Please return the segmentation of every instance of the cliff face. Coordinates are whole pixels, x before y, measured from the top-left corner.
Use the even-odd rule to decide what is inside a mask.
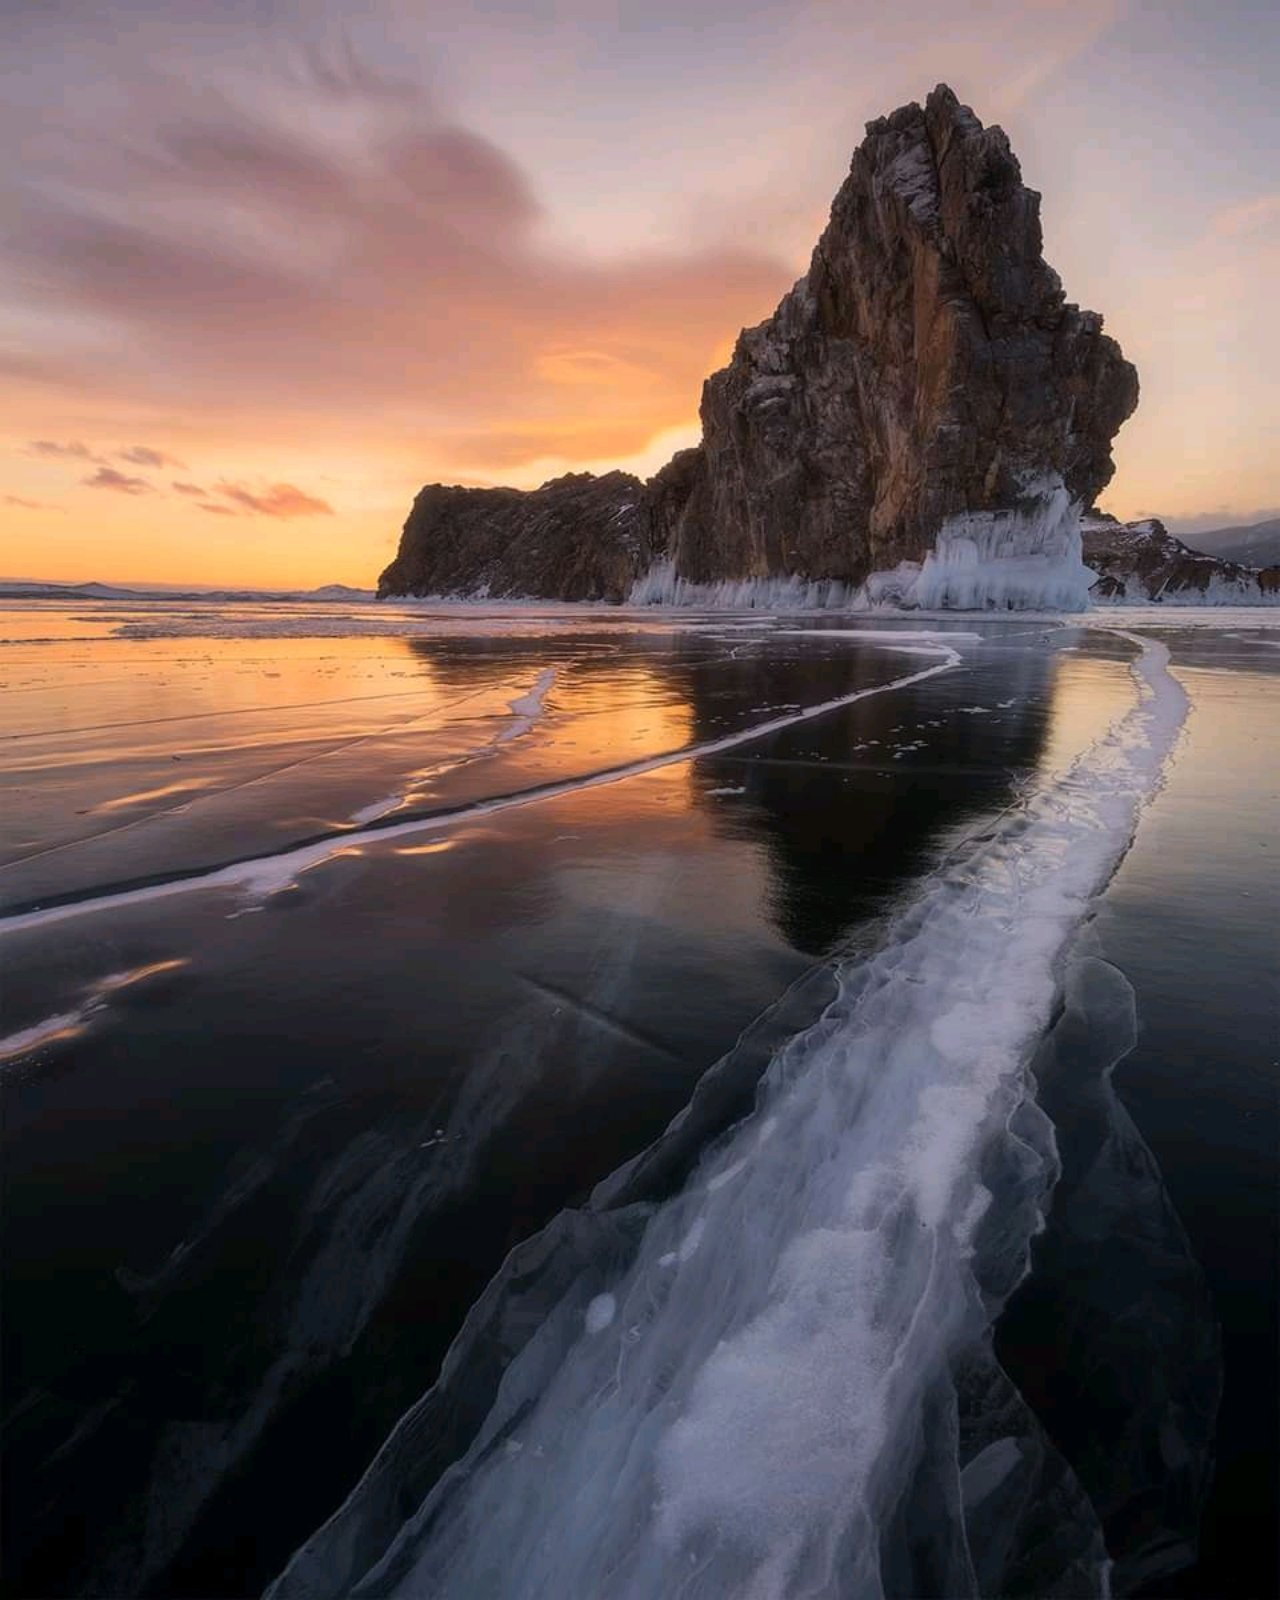
[[[1157,518],[1123,524],[1108,516],[1086,516],[1083,527],[1084,559],[1098,576],[1092,591],[1093,599],[1104,603],[1233,604],[1280,604],[1280,566],[1255,568],[1194,551],[1168,532]]]
[[[488,582],[491,592],[619,599],[654,562],[668,562],[672,577],[697,582],[803,577],[857,584],[904,561],[980,566],[1012,554],[1050,563],[1080,555],[1075,507],[1089,504],[1112,476],[1111,439],[1137,402],[1137,377],[1095,315],[1065,302],[1058,276],[1043,261],[1038,195],[1025,187],[1003,131],[983,125],[942,85],[927,100],[869,125],[808,269],[768,321],[741,334],[730,364],[705,382],[701,406],[703,440],[642,488],[614,473],[562,502],[565,479],[517,499],[514,491],[423,490],[406,525],[399,556],[381,580],[383,593],[466,592]],[[934,600],[967,591],[933,583]]]
[[[420,490],[405,525],[397,557],[379,577],[379,598],[395,595],[523,596],[568,600],[624,598],[638,572],[645,571],[659,553],[653,549],[650,497],[640,479],[619,471],[597,477],[587,473],[566,475],[530,493],[508,488],[478,489],[432,485]]]

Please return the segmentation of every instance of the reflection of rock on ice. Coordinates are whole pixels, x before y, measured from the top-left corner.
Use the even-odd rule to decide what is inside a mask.
[[[1107,1592],[1106,1506],[1095,1504],[991,1354],[991,1326],[1023,1275],[1058,1169],[1051,1122],[1031,1097],[1027,1057],[1056,1004],[1058,966],[1090,901],[1115,866],[1180,727],[1186,703],[1155,644],[1136,663],[1141,700],[1075,768],[927,880],[870,957],[811,980],[834,990],[820,1016],[765,1054],[750,1029],[656,1146],[599,1187],[585,1211],[566,1213],[515,1252],[468,1317],[434,1389],[404,1418],[346,1505],[298,1554],[271,1592],[278,1597],[388,1594],[664,1597]],[[738,1122],[740,1095],[761,1072],[755,1112]]]

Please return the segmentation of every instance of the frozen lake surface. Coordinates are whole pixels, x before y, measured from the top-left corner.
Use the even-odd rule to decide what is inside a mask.
[[[546,608],[84,602],[0,605],[6,803],[0,821],[6,1570],[19,1594],[597,1596],[1087,1594],[1249,1595],[1274,1591],[1276,1226],[1275,951],[1280,617],[1108,610],[1082,619],[712,615]]]

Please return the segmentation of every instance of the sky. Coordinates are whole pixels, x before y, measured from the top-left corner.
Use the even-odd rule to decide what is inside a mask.
[[[1005,126],[1029,184],[1042,192],[1046,252],[1072,299],[1098,310],[1140,372],[1142,402],[1116,442],[1117,477],[1101,503],[1118,516],[1164,515],[1177,528],[1248,522],[1280,514],[1280,95],[1280,9],[1270,0],[893,0],[346,0],[1,0],[0,131],[7,158],[0,176],[0,577],[306,587],[334,581],[370,587],[393,552],[413,495],[425,481],[532,486],[563,471],[625,466],[646,475],[696,437],[700,384],[803,271],[865,123],[947,81],[983,120]]]

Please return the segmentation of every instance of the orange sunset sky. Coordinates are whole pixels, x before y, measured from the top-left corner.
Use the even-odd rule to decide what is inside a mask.
[[[0,577],[307,587],[333,581],[369,587],[391,554],[414,491],[426,480],[533,485],[563,470],[625,465],[646,474],[695,437],[700,381],[803,270],[865,122],[947,80],[984,120],[1002,122],[1042,203],[1047,253],[1073,299],[1100,310],[1141,374],[1143,401],[1117,442],[1118,474],[1103,504],[1123,517],[1156,512],[1181,529],[1274,517],[1280,504],[1280,352],[1279,7],[1250,0],[1112,0],[865,3],[861,0],[594,0],[331,4],[326,0],[0,0],[5,22],[0,266]]]

